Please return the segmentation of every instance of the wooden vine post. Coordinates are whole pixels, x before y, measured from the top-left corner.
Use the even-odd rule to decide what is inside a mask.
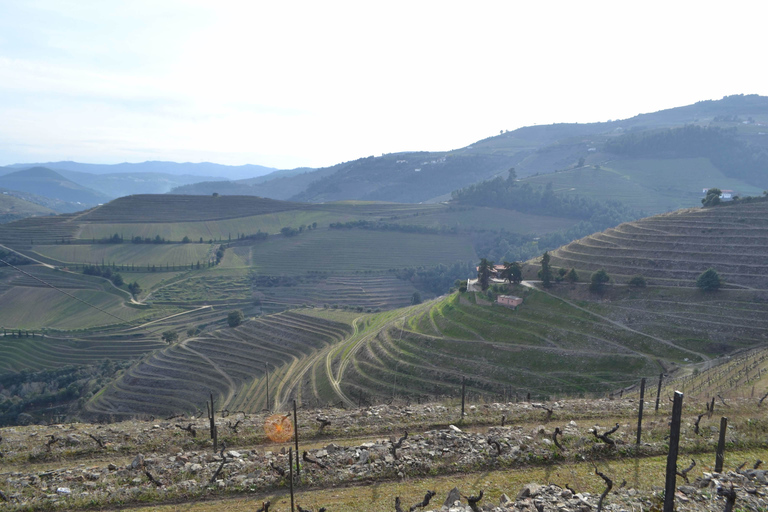
[[[724,456],[725,444],[728,421],[727,417],[721,417],[720,427],[719,438],[716,455],[715,470],[716,473],[722,473],[724,462]]]
[[[461,410],[461,417],[462,421],[465,415],[465,391],[466,387],[465,382],[466,380],[464,376],[462,378],[462,389]]]
[[[663,512],[674,512],[674,507],[676,487],[677,462],[681,422],[683,393],[675,391],[672,414],[672,420],[670,430],[669,447],[666,469],[665,497],[664,501]]]
[[[294,512],[295,508],[294,501],[293,476],[293,449],[289,447],[289,483],[290,487],[291,507],[291,512]]]
[[[264,366],[265,366],[266,382],[266,407],[269,413],[270,411],[271,413],[270,403],[269,382],[269,374],[268,365],[265,361]]]
[[[208,417],[210,424],[210,435],[213,442],[213,451],[216,452],[218,451],[217,438],[217,429],[215,423],[215,417],[214,400],[212,392],[210,394],[210,403],[206,403],[208,410]]]
[[[638,415],[638,422],[637,429],[636,444],[640,445],[641,441],[642,423],[643,412],[644,404],[644,398],[646,381],[645,377],[641,379],[640,393],[640,397]]]
[[[294,427],[295,448],[296,456],[296,473],[297,481],[300,481],[300,470],[299,453],[299,449],[298,430],[299,428],[297,420],[297,406],[295,398],[293,401]]]
[[[660,373],[659,377],[655,406],[655,412],[658,412],[660,403],[660,397],[662,385],[663,377],[664,373]]]

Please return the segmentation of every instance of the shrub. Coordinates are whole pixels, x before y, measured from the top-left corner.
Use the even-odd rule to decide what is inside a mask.
[[[591,279],[590,290],[594,292],[599,292],[604,289],[604,285],[610,281],[610,277],[604,269],[600,269],[592,274]]]
[[[705,271],[697,278],[696,285],[699,288],[704,291],[717,291],[722,285],[722,281],[718,273],[712,268],[710,268]]]
[[[239,326],[244,320],[244,316],[242,310],[232,310],[228,315],[227,320],[229,327],[233,328]]]
[[[646,287],[646,280],[643,275],[637,275],[633,276],[628,283],[630,286],[637,287]]]

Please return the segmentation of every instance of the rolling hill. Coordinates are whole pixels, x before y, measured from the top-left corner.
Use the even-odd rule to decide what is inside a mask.
[[[599,189],[568,186],[567,179],[562,183],[560,174],[579,168],[618,169],[623,181],[615,181],[618,200],[630,195],[651,206],[642,210],[655,213],[697,204],[696,190],[699,182],[713,180],[711,185],[737,189],[743,196],[768,187],[765,176],[758,172],[747,175],[742,167],[731,165],[729,158],[717,158],[734,153],[727,149],[715,154],[711,145],[702,140],[697,147],[681,147],[665,154],[619,154],[613,144],[616,140],[667,131],[683,130],[688,126],[723,129],[729,134],[731,147],[738,147],[745,165],[751,160],[765,158],[760,156],[768,146],[768,98],[755,95],[738,95],[604,123],[562,124],[525,127],[481,140],[463,148],[439,152],[404,152],[364,158],[290,176],[263,177],[260,183],[245,180],[237,184],[220,182],[200,183],[177,188],[172,192],[183,194],[245,194],[304,202],[320,202],[352,199],[403,202],[436,202],[449,198],[452,191],[504,174],[513,166],[520,178],[536,177],[532,182],[552,181],[558,189],[577,189],[579,194],[600,194]],[[675,169],[676,187],[666,188],[655,176],[669,176],[669,168]],[[698,167],[686,159],[706,158]]]
[[[111,197],[78,184],[49,169],[41,167],[33,167],[0,176],[0,187],[24,192],[81,205],[82,209],[109,201]]]
[[[12,191],[8,191],[0,190],[0,223],[5,223],[28,217],[47,215],[53,215],[57,212],[51,209],[11,195]]]

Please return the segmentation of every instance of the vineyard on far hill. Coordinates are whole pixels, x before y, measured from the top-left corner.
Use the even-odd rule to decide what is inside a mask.
[[[629,222],[573,242],[551,253],[553,267],[574,268],[585,277],[602,267],[617,283],[626,283],[634,275],[643,275],[649,285],[680,286],[693,286],[698,276],[709,267],[714,268],[725,280],[727,286],[749,289],[768,289],[768,202],[751,202],[703,209],[688,209]]]

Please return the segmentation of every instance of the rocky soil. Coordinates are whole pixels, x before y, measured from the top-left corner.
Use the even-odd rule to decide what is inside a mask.
[[[643,445],[634,447],[637,403],[629,400],[574,400],[543,404],[513,403],[470,406],[464,425],[447,423],[452,418],[457,421],[456,408],[443,405],[384,405],[349,411],[337,409],[299,411],[302,485],[318,487],[354,485],[361,482],[407,479],[411,477],[524,467],[551,463],[614,459],[633,454],[645,455],[666,453],[664,435],[668,431],[666,414],[646,419]],[[264,437],[262,426],[267,415],[231,414],[216,420],[220,443],[214,453],[207,418],[176,418],[151,422],[132,421],[106,425],[74,424],[1,428],[0,510],[30,510],[54,507],[118,506],[133,503],[193,500],[202,496],[265,493],[287,488],[291,443],[271,444]],[[678,510],[722,510],[726,499],[717,491],[734,489],[741,510],[768,510],[766,472],[756,469],[707,474],[695,481],[678,487]],[[499,505],[479,501],[474,510],[585,511],[596,509],[600,497],[557,487],[532,484],[521,490],[511,489]],[[647,510],[660,504],[660,494],[643,493],[616,483],[604,503],[604,510]],[[699,435],[693,432],[695,417],[685,421],[681,443],[713,445],[716,441],[715,419],[702,421]],[[473,510],[455,495],[434,498],[422,511],[445,499],[443,510],[458,511]],[[728,442],[735,447],[745,443],[746,429],[734,424],[728,431]],[[613,427],[599,418],[619,418],[618,430],[609,437],[613,445],[597,438]],[[321,428],[318,418],[330,421],[329,425]],[[415,504],[403,504],[403,511]]]

